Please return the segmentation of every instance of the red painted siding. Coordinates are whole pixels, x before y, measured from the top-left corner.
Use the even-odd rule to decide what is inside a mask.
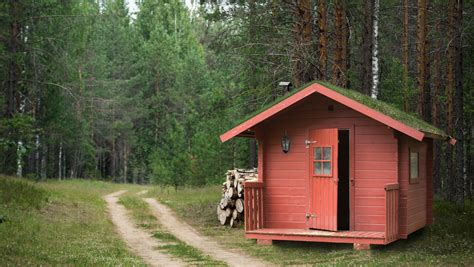
[[[427,188],[432,188],[431,173],[431,166],[432,162],[430,149],[432,149],[429,144],[432,140],[421,142],[419,142],[406,136],[401,136],[399,142],[399,154],[400,198],[400,236],[404,238],[409,234],[423,227],[427,224],[427,218],[432,213],[426,210],[431,208],[432,196],[429,196]],[[419,181],[415,183],[409,183],[409,149],[418,151],[419,155]],[[429,187],[427,183],[431,185]]]
[[[258,141],[264,144],[263,156],[264,207],[264,228],[308,228],[305,215],[308,210],[309,202],[309,160],[309,150],[305,148],[304,141],[308,138],[309,130],[316,128],[329,128],[354,129],[354,150],[355,155],[351,162],[353,169],[350,174],[355,179],[351,201],[352,213],[351,230],[362,231],[385,231],[384,186],[389,183],[398,183],[398,147],[397,140],[393,135],[393,131],[385,125],[367,117],[321,95],[312,95],[291,107],[277,116],[269,119],[258,126],[257,132],[265,132],[264,136]],[[285,154],[281,151],[281,137],[286,130],[291,139],[291,147],[289,153]],[[334,111],[328,111],[328,105],[333,105]]]

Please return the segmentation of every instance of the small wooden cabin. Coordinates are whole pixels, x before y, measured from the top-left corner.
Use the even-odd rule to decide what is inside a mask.
[[[315,82],[277,100],[257,114],[220,136],[222,143],[236,136],[256,138],[258,142],[258,182],[246,182],[245,187],[245,237],[256,239],[259,244],[271,244],[272,240],[283,240],[346,243],[354,243],[355,248],[368,248],[370,244],[387,244],[402,238],[406,239],[408,235],[432,222],[433,185],[432,172],[433,139],[449,140],[454,146],[455,141],[442,131],[419,119],[387,104],[351,90],[342,89],[323,82]]]

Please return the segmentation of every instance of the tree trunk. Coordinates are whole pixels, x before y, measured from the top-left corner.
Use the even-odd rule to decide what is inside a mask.
[[[447,60],[446,83],[446,97],[447,129],[447,134],[453,135],[453,121],[454,111],[453,100],[455,83],[454,78],[455,53],[454,46],[455,24],[455,4],[456,0],[450,0],[448,5],[448,43]],[[452,201],[455,194],[455,177],[453,165],[453,147],[448,145],[446,154],[447,168],[447,175],[446,179],[447,189],[447,193],[448,199]]]
[[[472,159],[472,147],[473,129],[471,124],[467,127],[466,148],[466,194],[467,198],[471,201],[473,200],[473,194],[472,190],[473,184],[473,173],[474,165]]]
[[[63,153],[62,149],[63,149],[62,145],[62,141],[61,140],[59,145],[58,162],[58,179],[61,180],[62,178],[62,159]]]
[[[348,26],[346,22],[346,14],[344,5],[342,0],[335,0],[334,28],[335,26],[334,33],[335,37],[334,40],[334,60],[332,78],[332,83],[342,87],[347,87],[347,61],[348,39]]]
[[[463,61],[462,34],[462,24],[463,0],[457,0],[455,10],[455,21],[456,25],[454,42],[455,48],[455,64],[454,68],[455,84],[454,104],[455,118],[454,122],[455,132],[455,138],[457,139],[457,143],[455,147],[455,172],[457,184],[456,204],[464,205],[464,196],[465,190],[464,186],[465,182],[464,169],[464,129],[463,88]]]
[[[370,95],[371,90],[373,85],[372,70],[372,62],[373,40],[373,27],[374,5],[374,0],[366,0],[364,7],[364,15],[365,19],[364,24],[364,30],[362,38],[362,65],[361,72],[362,70],[361,80],[362,84],[361,89],[364,94]]]
[[[417,83],[419,95],[418,100],[418,109],[417,111],[425,121],[431,121],[431,116],[429,83],[428,81],[429,77],[429,64],[427,56],[428,54],[427,48],[428,44],[427,35],[427,0],[418,0],[418,12],[417,19],[418,17],[417,28],[417,51],[418,55],[417,62]]]
[[[402,49],[402,54],[403,76],[403,84],[404,88],[403,103],[404,111],[407,112],[409,111],[409,58],[409,4],[409,0],[403,0],[403,26]]]
[[[126,141],[124,137],[123,144],[123,182],[126,183],[127,183],[128,165],[128,154],[129,154],[127,142]]]
[[[441,129],[441,113],[442,109],[441,107],[440,96],[442,95],[441,82],[442,78],[441,65],[441,52],[443,45],[441,41],[442,40],[441,36],[438,36],[438,40],[433,54],[433,74],[434,72],[432,83],[432,117],[433,125]],[[435,193],[438,194],[442,192],[442,175],[441,171],[442,151],[441,146],[442,144],[440,140],[434,140],[434,162],[433,167],[434,185]],[[438,22],[435,28],[437,33],[441,33],[441,24],[442,23]]]
[[[379,9],[380,5],[379,4],[379,0],[375,0],[374,2],[373,15],[373,29],[372,36],[373,42],[372,40],[373,45],[372,54],[372,80],[371,97],[375,99],[377,99],[379,94],[379,90],[378,86],[379,82],[379,69],[378,46],[378,35]]]
[[[319,0],[317,5],[318,21],[318,34],[319,44],[318,42],[319,59],[318,78],[323,81],[327,79],[327,69],[328,51],[327,28],[327,0]]]
[[[295,40],[296,43],[294,47],[293,58],[293,83],[295,87],[298,87],[305,83],[313,79],[311,72],[312,72],[310,66],[306,63],[311,53],[310,50],[312,43],[312,29],[311,0],[297,0],[294,7],[295,13],[295,24],[294,28]]]
[[[116,156],[116,149],[115,138],[112,138],[111,144],[112,146],[110,154],[111,160],[110,173],[111,177],[115,180],[116,172],[116,167],[117,163]]]

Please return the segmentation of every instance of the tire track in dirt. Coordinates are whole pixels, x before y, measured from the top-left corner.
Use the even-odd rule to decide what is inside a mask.
[[[152,198],[143,198],[149,204],[152,209],[152,212],[158,220],[162,226],[177,238],[189,245],[192,246],[216,260],[225,262],[230,266],[270,266],[270,264],[244,254],[241,252],[224,248],[214,241],[200,234],[193,228],[187,224],[177,219],[173,212],[169,208]]]
[[[168,255],[154,249],[165,244],[154,238],[147,231],[137,228],[135,225],[130,219],[125,208],[121,205],[117,203],[119,196],[126,192],[126,190],[121,190],[107,195],[103,197],[107,204],[108,211],[112,220],[116,227],[117,231],[132,252],[142,258],[149,266],[186,266],[187,264],[178,259],[172,258]]]

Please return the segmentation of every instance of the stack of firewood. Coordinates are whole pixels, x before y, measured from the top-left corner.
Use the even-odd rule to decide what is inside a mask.
[[[244,202],[244,189],[243,182],[251,180],[257,180],[258,178],[257,169],[255,168],[250,170],[239,169],[229,170],[226,173],[226,180],[223,184],[222,188],[223,188],[222,198],[220,202],[217,206],[217,215],[219,222],[220,220],[221,225],[225,225],[227,222],[232,228],[239,221],[243,220]]]

